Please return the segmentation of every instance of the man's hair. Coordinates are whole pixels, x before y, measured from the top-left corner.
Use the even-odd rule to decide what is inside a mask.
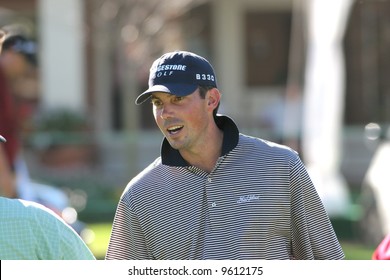
[[[199,85],[198,87],[200,96],[203,100],[205,98],[208,91],[216,87],[212,86],[205,86]],[[215,109],[214,109],[213,114],[214,120],[216,116],[217,115],[220,104],[220,101]]]

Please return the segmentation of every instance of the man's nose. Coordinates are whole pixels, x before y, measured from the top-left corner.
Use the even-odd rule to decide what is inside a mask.
[[[161,110],[160,115],[161,118],[163,119],[167,119],[173,116],[173,113],[172,106],[171,106],[168,104],[164,104],[164,105]]]

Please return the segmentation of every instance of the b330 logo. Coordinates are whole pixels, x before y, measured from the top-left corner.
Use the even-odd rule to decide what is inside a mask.
[[[208,74],[196,74],[196,80],[211,81],[215,81],[215,79],[214,75]]]

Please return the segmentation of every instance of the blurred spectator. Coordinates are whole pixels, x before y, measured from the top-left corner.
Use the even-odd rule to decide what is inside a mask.
[[[1,31],[2,48],[0,58],[0,102],[1,106],[0,115],[0,132],[7,140],[7,144],[0,146],[0,194],[7,197],[20,197],[20,191],[17,185],[16,166],[20,159],[22,143],[21,138],[21,130],[22,124],[21,113],[27,110],[20,111],[18,106],[16,93],[22,84],[20,81],[34,69],[36,65],[36,46],[35,42],[20,34],[8,33]]]
[[[50,209],[38,203],[19,199],[11,199],[0,196],[0,260],[95,260],[94,256],[90,250],[78,234],[66,222]],[[0,135],[0,142],[5,143],[6,139]]]
[[[69,198],[65,192],[54,186],[48,185],[32,180],[29,173],[29,169],[23,155],[23,139],[26,135],[26,124],[32,120],[32,114],[35,113],[35,103],[38,99],[37,92],[37,84],[35,75],[37,68],[37,58],[36,60],[37,47],[36,43],[18,31],[12,31],[8,32],[2,32],[2,48],[0,56],[0,132],[7,140],[6,144],[0,145],[0,196],[11,198],[17,198],[37,202],[52,210],[56,213],[61,216],[75,229],[80,233],[85,226],[77,220],[77,216],[69,219],[61,215],[64,210],[70,209]]]

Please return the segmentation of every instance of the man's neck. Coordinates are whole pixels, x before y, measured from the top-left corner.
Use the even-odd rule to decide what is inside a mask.
[[[209,138],[214,140],[208,142],[205,146],[200,148],[197,152],[186,151],[179,151],[182,157],[191,165],[196,167],[209,173],[213,170],[219,157],[220,157],[222,152],[223,136],[223,131],[215,127],[215,128]]]

